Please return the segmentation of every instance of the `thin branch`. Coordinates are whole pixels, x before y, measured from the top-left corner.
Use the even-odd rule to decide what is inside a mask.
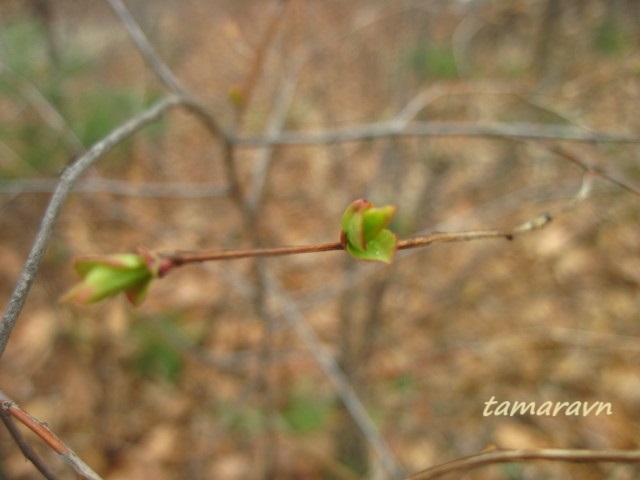
[[[582,142],[603,142],[640,144],[640,137],[614,135],[602,132],[592,132],[562,125],[554,125],[519,123],[501,123],[479,124],[460,122],[419,122],[407,123],[394,119],[387,122],[364,124],[347,128],[310,132],[290,131],[272,136],[242,136],[233,138],[231,142],[240,147],[254,148],[275,145],[317,145],[368,140],[380,138],[397,137],[470,137],[505,138],[535,140],[566,140]]]
[[[62,132],[66,142],[73,152],[78,153],[84,152],[85,148],[82,142],[67,121],[60,112],[32,82],[13,70],[7,65],[0,62],[0,71],[11,77],[16,88],[32,108],[39,114],[42,119],[52,130]]]
[[[412,475],[406,480],[430,480],[454,473],[458,473],[487,465],[501,463],[545,460],[551,461],[591,463],[600,462],[633,463],[640,463],[640,450],[581,450],[559,449],[519,450],[507,450],[497,449],[457,459],[435,466]]]
[[[180,251],[163,253],[161,255],[166,258],[169,258],[174,266],[178,266],[193,263],[256,257],[265,257],[280,256],[307,253],[315,253],[329,251],[342,250],[343,248],[340,242],[327,243],[307,245],[264,248],[238,249],[221,250],[184,252]]]
[[[26,459],[30,461],[41,474],[48,480],[55,480],[57,477],[53,474],[24,437],[8,411],[3,405],[0,409],[0,418],[14,440],[22,452]]]
[[[0,358],[4,352],[9,338],[22,309],[53,232],[54,227],[68,195],[80,177],[100,158],[112,148],[145,126],[155,121],[166,111],[180,102],[179,97],[171,96],[159,101],[144,112],[134,117],[117,128],[104,138],[95,144],[84,154],[79,157],[62,172],[59,182],[51,198],[43,217],[37,234],[18,280],[0,321]]]
[[[284,14],[289,0],[280,0],[271,15],[264,33],[254,56],[250,69],[240,90],[240,103],[238,106],[238,119],[243,116],[254,92],[261,73],[264,69],[268,51],[275,38],[279,28],[285,16]]]
[[[229,137],[213,115],[199,102],[190,96],[182,86],[179,81],[157,53],[140,27],[121,0],[106,0],[121,21],[132,40],[150,68],[169,91],[180,98],[183,106],[196,115],[213,134],[227,142]]]
[[[292,326],[302,341],[318,363],[324,373],[331,383],[335,391],[373,449],[377,455],[386,471],[394,478],[402,478],[406,477],[404,470],[395,457],[380,431],[371,418],[352,386],[349,380],[336,361],[325,349],[315,332],[307,323],[298,307],[281,288],[276,278],[271,275],[268,280],[267,286],[276,299],[282,304],[283,315]]]
[[[556,145],[548,145],[550,144],[544,146],[549,150],[559,155],[573,163],[582,169],[583,171],[593,173],[626,190],[640,197],[640,185],[625,178],[620,174],[591,165],[584,161],[577,155],[562,148]]]
[[[255,257],[268,257],[343,250],[341,242],[331,242],[318,244],[264,248],[219,250],[207,251],[181,251],[160,253],[165,258],[170,259],[173,266],[179,266],[192,263]],[[452,232],[433,232],[426,235],[398,240],[398,250],[403,250],[428,246],[434,243],[445,243],[469,241],[494,238],[504,238],[510,240],[514,237],[521,234],[544,228],[552,220],[551,215],[545,213],[535,219],[522,224],[511,230],[506,231],[493,229]]]
[[[266,128],[266,132],[269,136],[278,134],[282,131],[286,121],[288,113],[292,104],[298,82],[299,73],[302,63],[299,58],[293,61],[293,66],[281,82],[277,91],[269,120]],[[263,194],[268,172],[274,156],[275,146],[267,146],[259,152],[256,162],[252,177],[252,183],[246,198],[247,208],[254,213],[258,207]]]
[[[129,197],[154,198],[199,198],[223,196],[228,194],[228,188],[221,186],[217,183],[185,183],[133,182],[103,178],[87,178],[77,183],[73,188],[73,192],[92,194],[105,193],[118,196]],[[4,181],[0,180],[0,193],[11,193],[15,194],[30,193],[50,193],[54,191],[58,183],[58,179],[28,179]]]
[[[185,91],[178,80],[167,66],[156,53],[139,25],[133,18],[130,13],[121,0],[107,0],[107,2],[119,18],[145,60],[151,69],[157,76],[167,89],[176,94],[181,95],[185,95]]]
[[[515,236],[543,228],[552,221],[551,215],[547,214],[543,214],[533,220],[524,223],[509,231],[499,230],[476,230],[457,232],[435,232],[422,236],[399,240],[398,245],[399,250],[423,247],[436,243],[445,243],[469,241],[494,238],[504,238],[511,241]]]
[[[40,421],[23,410],[0,390],[0,407],[2,410],[3,421],[7,415],[14,418],[31,430],[39,437],[54,451],[59,455],[83,478],[90,480],[101,480],[101,477],[96,473],[53,433],[46,424]],[[34,465],[42,472],[40,464],[34,462]],[[18,444],[22,450],[23,446],[18,439],[14,436]],[[55,478],[55,476],[50,476],[44,475],[48,478]],[[28,457],[32,462],[32,458]],[[13,436],[13,431],[10,430]]]

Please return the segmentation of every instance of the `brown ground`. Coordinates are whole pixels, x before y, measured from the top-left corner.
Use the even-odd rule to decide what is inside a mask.
[[[153,286],[146,304],[134,310],[122,297],[84,308],[57,304],[58,297],[76,281],[71,262],[76,255],[129,251],[141,244],[157,250],[248,247],[251,243],[240,212],[228,195],[215,193],[228,187],[219,142],[186,113],[173,112],[157,125],[107,155],[87,176],[167,185],[211,185],[211,193],[200,198],[118,195],[98,189],[72,195],[1,365],[0,388],[28,411],[45,422],[105,479],[264,478],[269,470],[275,479],[363,477],[357,452],[362,439],[341,411],[333,387],[287,320],[284,307],[273,291],[276,280],[330,353],[339,359],[398,460],[409,473],[495,445],[505,448],[640,449],[640,322],[639,197],[597,177],[590,197],[557,216],[548,228],[514,239],[438,245],[400,256],[392,267],[359,264],[337,252],[265,260],[269,276],[261,307],[251,260],[243,260],[183,268]],[[130,7],[162,57],[189,90],[209,107],[229,130],[260,136],[272,123],[271,110],[285,82],[296,82],[284,129],[317,131],[389,119],[420,93],[433,99],[417,116],[419,121],[512,122],[584,127],[619,135],[640,136],[640,31],[634,2],[562,2],[561,12],[545,18],[546,2],[339,1],[291,0],[275,24],[276,1],[130,2]],[[359,196],[399,206],[396,230],[403,236],[436,229],[510,228],[566,203],[580,187],[581,170],[539,142],[477,137],[432,138],[428,137],[275,148],[257,220],[252,226],[266,246],[336,241],[341,211]],[[38,226],[49,192],[11,194],[6,183],[54,176],[74,152],[66,133],[73,131],[87,145],[164,92],[109,9],[98,2],[53,2],[54,57],[36,17],[20,1],[0,5],[1,62],[13,71],[1,70],[0,116],[0,294],[6,303]],[[621,465],[536,463],[487,467],[464,477],[478,479],[632,479],[640,470]],[[484,403],[493,397],[500,401],[611,402],[613,415],[483,416]],[[638,148],[635,144],[555,142],[581,159],[639,182]],[[0,435],[0,478],[38,478],[5,431]],[[249,193],[262,149],[237,149],[237,167],[244,191]],[[27,86],[43,92],[69,124],[60,128],[43,117]],[[74,478],[70,470],[34,438],[33,442],[60,478]],[[234,106],[230,93],[254,84],[243,110]],[[271,24],[274,28],[259,68],[254,68]],[[383,478],[374,454],[370,478]],[[28,26],[24,39],[16,41],[16,26]]]

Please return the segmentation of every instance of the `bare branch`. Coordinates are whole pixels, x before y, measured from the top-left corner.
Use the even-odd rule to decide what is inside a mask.
[[[126,122],[114,130],[103,139],[95,144],[84,154],[79,157],[62,172],[59,182],[51,198],[43,217],[35,239],[17,282],[0,321],[0,358],[4,352],[9,338],[22,309],[53,232],[54,226],[62,209],[68,195],[78,180],[93,164],[113,147],[145,126],[155,121],[168,109],[180,103],[180,98],[171,95],[159,101],[145,111]]]
[[[517,235],[529,232],[543,228],[553,220],[549,214],[543,214],[532,220],[518,226],[512,230],[508,231],[498,230],[476,230],[457,232],[435,232],[422,236],[405,239],[398,241],[398,249],[401,250],[422,247],[435,243],[446,243],[468,241],[495,238],[504,238],[510,240]]]
[[[392,137],[470,137],[503,138],[534,140],[566,140],[582,142],[603,142],[640,144],[640,137],[619,136],[601,132],[592,132],[562,125],[555,125],[520,123],[501,123],[479,124],[460,122],[421,122],[405,123],[404,121],[392,120],[385,122],[365,124],[342,129],[309,132],[289,131],[273,136],[256,136],[236,137],[231,140],[236,146],[251,148],[273,145],[317,145],[367,140]]]
[[[367,412],[350,382],[334,358],[330,356],[322,345],[314,330],[308,325],[298,307],[282,289],[274,275],[269,275],[267,286],[276,299],[281,303],[284,317],[293,327],[300,338],[316,360],[350,414],[377,455],[386,471],[394,478],[405,478],[404,470],[395,457],[381,433]]]
[[[0,71],[11,77],[19,90],[21,94],[34,110],[36,110],[42,119],[52,130],[62,132],[68,146],[76,153],[84,152],[85,148],[82,142],[62,115],[58,110],[32,82],[16,72],[4,63],[0,63]]]
[[[45,442],[48,446],[65,460],[83,478],[90,480],[101,480],[101,477],[96,473],[53,433],[46,424],[35,418],[23,410],[0,390],[0,407],[2,411],[3,420],[16,440],[21,449],[25,443],[20,441],[14,434],[14,432],[8,424],[12,423],[9,418],[7,422],[7,416],[13,417],[32,431]],[[36,460],[30,457],[28,457],[44,475],[42,468],[47,471],[46,467],[42,463],[36,456]],[[55,478],[49,471],[46,478]]]
[[[596,167],[582,160],[579,156],[556,145],[546,145],[547,149],[559,155],[573,163],[585,171],[595,174],[624,189],[640,197],[640,185],[628,180],[618,173]]]
[[[49,480],[55,480],[57,477],[53,474],[24,437],[11,416],[7,409],[3,406],[0,410],[0,418],[25,457],[25,458],[29,460],[44,477]]]
[[[211,112],[201,103],[190,96],[180,83],[173,73],[161,59],[154,49],[144,33],[121,0],[107,0],[108,3],[120,19],[136,46],[151,69],[170,92],[181,98],[184,107],[196,115],[211,132],[214,136],[219,137],[227,144],[229,137]]]
[[[410,476],[406,480],[430,480],[454,473],[458,473],[487,465],[501,463],[545,460],[550,461],[573,462],[586,462],[590,463],[601,462],[634,463],[640,463],[640,450],[581,450],[559,449],[519,450],[509,450],[495,449],[450,461],[427,469]]]
[[[149,198],[198,198],[223,196],[228,194],[228,188],[212,183],[187,183],[133,182],[103,178],[87,178],[80,181],[73,187],[72,191],[89,194],[106,193],[117,196]],[[17,194],[28,193],[49,193],[54,191],[58,183],[57,179],[28,179],[4,181],[0,181],[0,192]]]
[[[318,244],[262,248],[201,251],[182,251],[161,253],[160,255],[170,260],[174,267],[192,263],[255,257],[267,257],[344,250],[340,242],[331,242]],[[428,246],[435,243],[446,243],[479,240],[493,238],[505,238],[509,240],[518,235],[544,228],[552,219],[550,214],[543,214],[538,217],[522,224],[511,230],[501,230],[491,229],[454,232],[433,232],[426,235],[398,240],[398,250],[403,250]]]
[[[133,18],[130,13],[121,0],[107,0],[107,2],[119,18],[149,66],[168,90],[179,95],[185,95],[185,91],[171,71],[156,53],[139,25]]]
[[[298,58],[287,76],[282,80],[275,98],[273,108],[266,130],[267,135],[276,135],[280,133],[285,125],[286,119],[294,97],[298,79],[299,71],[302,63]],[[252,212],[256,210],[261,199],[266,181],[268,171],[273,158],[275,146],[266,146],[259,154],[253,174],[252,184],[247,196],[247,206]]]

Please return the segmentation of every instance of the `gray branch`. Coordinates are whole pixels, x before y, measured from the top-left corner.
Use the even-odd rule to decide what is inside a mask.
[[[603,142],[640,144],[640,137],[625,136],[587,130],[561,125],[521,123],[500,123],[478,124],[462,122],[416,122],[408,123],[400,119],[393,119],[386,122],[364,124],[340,129],[316,131],[287,131],[271,136],[236,136],[230,140],[235,146],[251,148],[281,145],[318,145],[359,141],[393,137],[465,137],[508,138],[526,140],[564,140],[582,142]]]
[[[0,358],[3,354],[12,331],[25,303],[28,294],[45,253],[53,232],[54,227],[67,197],[80,177],[100,158],[112,148],[145,126],[155,121],[168,109],[179,104],[181,100],[173,95],[161,100],[144,112],[126,122],[114,130],[103,139],[95,144],[84,154],[79,157],[62,172],[59,182],[52,196],[45,212],[35,239],[0,322]]]

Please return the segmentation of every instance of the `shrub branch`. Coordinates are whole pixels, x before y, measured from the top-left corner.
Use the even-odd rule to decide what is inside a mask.
[[[515,450],[493,449],[488,451],[457,459],[435,466],[412,475],[406,480],[431,480],[446,475],[465,471],[488,465],[502,463],[546,460],[550,461],[594,463],[599,462],[640,463],[640,450],[589,450],[555,449]]]
[[[101,480],[100,476],[96,473],[72,450],[53,433],[45,423],[40,421],[23,410],[0,390],[0,415],[3,422],[27,459],[32,462],[45,478],[52,479],[56,478],[47,468],[16,427],[14,419],[21,423],[28,428],[44,441],[48,446],[65,460],[83,478],[89,480]]]

